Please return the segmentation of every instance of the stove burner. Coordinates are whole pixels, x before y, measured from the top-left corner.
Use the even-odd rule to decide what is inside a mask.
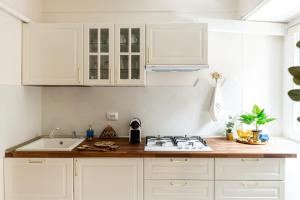
[[[211,151],[211,148],[207,146],[207,144],[205,140],[199,136],[186,136],[188,135],[182,136],[165,136],[161,137],[159,134],[157,137],[151,136],[146,137],[146,142],[145,151]]]

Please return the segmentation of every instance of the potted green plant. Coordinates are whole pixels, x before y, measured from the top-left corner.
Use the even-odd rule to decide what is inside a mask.
[[[226,124],[226,136],[227,140],[231,140],[232,141],[234,139],[233,134],[233,130],[235,127],[236,117],[229,116],[228,118],[228,122]]]
[[[271,122],[275,120],[275,118],[272,118],[268,116],[265,112],[265,110],[260,108],[259,106],[255,104],[252,109],[252,113],[249,113],[241,115],[239,120],[243,123],[249,125],[254,124],[255,128],[252,132],[253,132],[253,139],[254,141],[258,141],[259,140],[259,136],[261,132],[260,127],[261,126]]]

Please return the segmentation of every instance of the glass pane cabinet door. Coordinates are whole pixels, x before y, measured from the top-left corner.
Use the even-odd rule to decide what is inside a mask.
[[[132,85],[144,85],[144,69],[145,65],[144,56],[144,52],[145,34],[144,25],[130,26],[126,27],[121,25],[116,29],[117,36],[116,34],[116,42],[119,42],[116,50],[116,54],[119,54],[117,58],[117,71],[118,69],[117,78],[117,84]]]
[[[89,37],[85,40],[87,44],[87,51],[85,54],[85,62],[89,69],[84,72],[88,75],[84,75],[87,80],[84,81],[88,84],[98,85],[102,85],[113,84],[113,77],[111,73],[112,72],[111,67],[113,67],[113,52],[111,47],[113,40],[113,25],[106,25],[108,26],[103,25],[103,26],[95,24],[95,25],[88,26],[85,28],[86,32],[86,37]]]

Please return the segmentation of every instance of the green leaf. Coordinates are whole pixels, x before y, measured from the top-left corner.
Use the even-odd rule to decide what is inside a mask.
[[[259,119],[258,121],[257,119],[257,124],[262,125],[266,124],[266,120],[264,119]]]
[[[265,118],[266,116],[265,112],[264,114],[264,109],[262,109],[260,113],[257,114],[257,118]]]
[[[296,45],[299,49],[300,47],[300,41],[298,41]]]
[[[255,104],[255,105],[253,106],[252,113],[256,115],[260,113],[261,111],[261,109],[259,108],[260,107]]]
[[[268,123],[276,120],[276,118],[267,118],[266,121],[266,123]]]
[[[251,114],[246,114],[248,115],[241,115],[239,120],[244,123],[249,125],[253,123],[254,121],[256,116],[255,116]]]
[[[300,79],[294,77],[293,80],[293,81],[296,85],[300,85]]]
[[[290,90],[288,93],[289,97],[294,101],[300,101],[300,89],[292,89],[294,90]]]
[[[290,66],[288,70],[292,76],[298,79],[300,79],[300,66],[292,66],[291,68]]]

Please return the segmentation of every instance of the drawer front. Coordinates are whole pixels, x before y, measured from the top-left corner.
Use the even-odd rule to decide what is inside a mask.
[[[144,200],[214,200],[214,183],[215,182],[211,181],[179,180],[169,180],[171,181],[165,180],[146,180],[144,184],[145,184],[144,192]]]
[[[216,180],[284,180],[284,173],[285,159],[269,158],[215,158],[215,172]]]
[[[283,200],[284,198],[284,182],[280,181],[216,181],[215,184],[215,200],[246,200],[244,199],[251,200]]]
[[[201,159],[195,158],[144,158],[144,173],[145,179],[178,179],[176,180],[184,179],[189,180],[193,179],[200,180],[214,180],[214,159],[210,159],[202,158]]]

